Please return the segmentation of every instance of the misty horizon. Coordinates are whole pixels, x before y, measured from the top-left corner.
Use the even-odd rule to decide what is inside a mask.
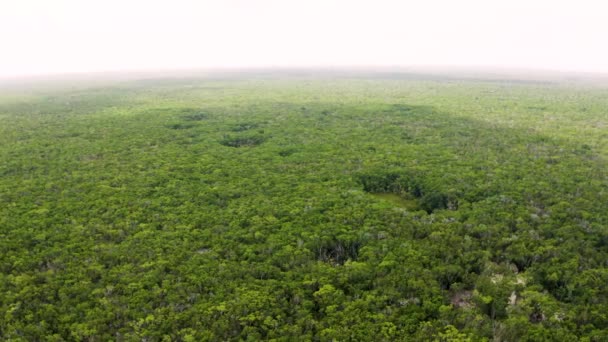
[[[7,89],[6,87],[18,89],[22,86],[30,87],[36,84],[48,84],[53,86],[97,83],[98,84],[165,79],[191,79],[196,82],[205,79],[237,79],[241,78],[262,79],[308,79],[312,80],[327,79],[367,79],[365,78],[404,80],[408,79],[452,81],[458,81],[519,82],[530,82],[598,85],[603,86],[608,84],[608,72],[590,72],[564,71],[528,68],[433,66],[341,66],[316,67],[277,67],[203,68],[128,70],[112,70],[81,72],[61,72],[41,74],[21,75],[0,75],[0,87]]]
[[[155,1],[113,1],[84,3],[72,0],[61,0],[50,3],[34,0],[0,4],[0,31],[9,33],[3,40],[3,54],[0,65],[0,78],[59,74],[205,70],[323,68],[357,69],[362,68],[424,68],[498,69],[564,72],[608,73],[608,49],[603,43],[608,24],[603,18],[607,6],[595,1],[581,1],[575,6],[565,1],[549,1],[496,3],[474,0],[455,3],[440,0],[421,2],[378,1],[374,3],[363,1],[311,1],[304,3],[289,3],[272,0],[249,1],[233,0],[223,2],[182,0],[173,2]]]

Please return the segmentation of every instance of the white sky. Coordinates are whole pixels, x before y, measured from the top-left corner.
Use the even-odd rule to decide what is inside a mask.
[[[367,1],[347,0],[165,0],[0,0],[0,76],[92,71],[203,68],[217,67],[362,66],[446,66],[490,66],[536,68],[575,71],[595,71],[608,72],[608,1],[598,0],[426,0],[412,1],[371,0]]]

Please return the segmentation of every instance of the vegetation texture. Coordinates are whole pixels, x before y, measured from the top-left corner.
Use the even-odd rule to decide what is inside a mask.
[[[0,102],[0,337],[14,341],[132,341],[274,340],[359,341],[429,340],[444,341],[608,341],[608,88],[578,84],[444,79],[392,75],[357,77],[290,77],[252,75],[241,78],[160,79],[85,85],[62,84],[62,88],[2,88]]]

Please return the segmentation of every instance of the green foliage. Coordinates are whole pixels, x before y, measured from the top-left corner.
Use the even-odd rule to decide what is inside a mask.
[[[284,79],[268,76],[260,78],[175,79],[120,82],[101,86],[73,86],[55,90],[35,88],[20,95],[4,89],[0,101],[0,338],[14,341],[109,340],[188,341],[241,340],[389,341],[412,340],[435,341],[605,341],[608,337],[608,271],[608,206],[606,113],[608,94],[606,88],[557,84],[517,83],[373,76],[363,79]]]
[[[227,136],[219,142],[223,145],[231,147],[252,147],[262,143],[267,139],[262,135],[243,135],[239,136]]]

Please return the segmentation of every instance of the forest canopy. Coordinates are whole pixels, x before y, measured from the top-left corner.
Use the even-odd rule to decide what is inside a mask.
[[[11,92],[8,88],[0,92],[0,337],[13,341],[112,340],[181,341],[257,340],[374,341],[417,340],[456,341],[608,341],[608,177],[607,88],[577,84],[445,79],[404,76],[314,78],[265,75],[255,77],[163,79]]]

